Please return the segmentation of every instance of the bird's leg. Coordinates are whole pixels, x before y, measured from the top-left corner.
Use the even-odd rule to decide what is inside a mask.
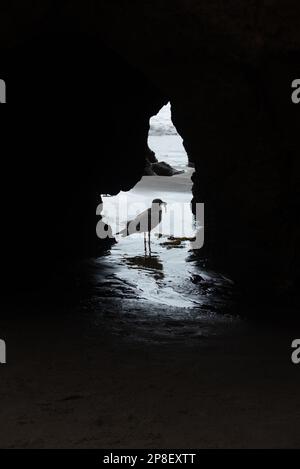
[[[144,248],[145,258],[147,255],[147,245],[146,238],[146,234],[144,231]]]
[[[149,255],[151,258],[151,233],[149,230],[148,235],[148,239],[149,251]]]

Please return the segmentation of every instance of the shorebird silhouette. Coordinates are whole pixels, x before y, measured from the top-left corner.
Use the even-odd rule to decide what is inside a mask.
[[[122,235],[122,237],[126,237],[132,234],[137,233],[144,233],[144,243],[145,255],[147,251],[147,244],[146,235],[148,232],[148,239],[149,253],[151,256],[151,231],[157,226],[161,223],[162,217],[162,205],[166,208],[167,204],[160,199],[153,199],[151,207],[139,214],[135,219],[128,221],[125,228],[115,235]]]

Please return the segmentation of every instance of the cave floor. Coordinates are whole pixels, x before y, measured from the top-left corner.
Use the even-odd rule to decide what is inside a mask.
[[[1,365],[0,447],[5,448],[243,448],[253,447],[290,448],[300,447],[300,413],[299,402],[300,368],[292,364],[290,344],[296,333],[296,327],[269,326],[242,321],[215,334],[200,335],[192,341],[182,340],[180,323],[176,335],[172,334],[173,325],[171,319],[160,322],[159,327],[164,330],[164,340],[154,340],[150,330],[147,340],[133,341],[127,326],[130,322],[133,328],[137,317],[148,311],[149,304],[106,299],[96,309],[83,303],[76,313],[75,308],[56,310],[19,311],[17,321],[12,325],[11,320],[1,320],[1,332],[7,343],[7,365]],[[100,309],[102,314],[120,319],[112,331],[108,324],[101,328]],[[158,305],[152,305],[153,314],[161,314]],[[149,327],[155,329],[155,319]]]

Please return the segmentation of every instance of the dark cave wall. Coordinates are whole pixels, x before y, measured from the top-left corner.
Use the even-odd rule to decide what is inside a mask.
[[[130,65],[98,38],[72,29],[66,32],[60,28],[54,33],[50,31],[38,32],[20,43],[14,44],[10,50],[2,50],[1,76],[7,80],[7,92],[9,104],[1,115],[2,174],[4,179],[1,188],[4,205],[2,213],[2,242],[5,247],[2,266],[9,284],[16,288],[16,262],[22,262],[27,274],[22,280],[20,287],[35,286],[36,282],[44,281],[58,264],[65,260],[95,254],[100,246],[96,234],[96,209],[102,193],[116,194],[121,190],[127,191],[136,184],[143,174],[147,149],[149,119],[167,102],[167,98],[141,72]]]
[[[299,209],[298,186],[299,173],[296,168],[298,161],[297,127],[300,118],[290,98],[290,85],[293,76],[300,76],[299,64],[293,57],[267,61],[259,68],[242,68],[239,63],[222,63],[221,59],[217,62],[219,66],[208,63],[195,88],[190,87],[183,100],[173,99],[173,120],[185,140],[187,150],[195,162],[196,173],[194,177],[194,202],[205,202],[206,214],[205,224],[206,242],[204,251],[211,259],[215,259],[219,268],[231,273],[237,281],[256,293],[270,290],[278,292],[290,288],[296,278],[298,228],[295,216]]]
[[[175,124],[184,138],[187,150],[196,167],[194,200],[206,203],[206,250],[211,258],[218,261],[219,267],[231,273],[239,282],[259,291],[284,291],[295,285],[299,274],[299,230],[297,216],[299,209],[299,147],[298,136],[300,107],[291,103],[291,81],[300,77],[299,59],[300,47],[299,21],[300,3],[293,0],[243,1],[150,1],[125,3],[120,1],[26,2],[14,1],[2,3],[3,27],[0,32],[3,56],[12,57],[9,47],[13,47],[20,76],[25,69],[33,98],[49,105],[60,96],[68,104],[49,122],[36,119],[27,123],[13,149],[16,154],[24,154],[24,148],[29,148],[29,156],[20,163],[17,177],[14,163],[15,185],[32,208],[31,232],[35,230],[41,202],[36,200],[36,194],[42,194],[43,206],[58,230],[53,250],[57,255],[57,244],[63,253],[67,244],[73,253],[92,243],[90,236],[95,240],[93,210],[96,191],[112,193],[132,187],[141,175],[149,119],[167,100],[171,98]],[[48,73],[49,57],[51,63],[66,80],[66,86],[49,96],[49,89],[37,84],[36,71]],[[78,73],[87,93],[87,107],[73,100],[79,91],[72,80]],[[41,142],[47,141],[42,167],[32,187],[32,172],[36,172],[40,156]],[[71,242],[67,226],[72,219],[77,220],[77,231]],[[29,125],[37,137],[34,143],[26,140]],[[53,199],[47,195],[54,181],[57,193]],[[33,57],[29,66],[21,60],[27,53]],[[65,222],[65,214],[71,199],[74,205]],[[16,83],[13,94],[19,102],[21,97]],[[119,110],[115,115],[109,115],[111,103]],[[21,178],[19,174],[26,174],[30,186]],[[15,206],[19,200],[14,194],[11,205]],[[13,69],[15,65],[9,64],[4,70]],[[43,76],[39,83],[48,83]],[[36,243],[31,243],[32,249],[36,251]],[[81,155],[75,162],[74,153]]]

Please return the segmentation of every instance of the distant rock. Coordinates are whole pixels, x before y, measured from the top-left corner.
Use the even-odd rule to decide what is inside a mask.
[[[147,151],[146,157],[147,159],[150,163],[157,163],[158,161],[156,157],[154,150],[153,152],[148,146]]]
[[[175,175],[184,173],[184,171],[179,171],[175,169],[171,166],[165,162],[159,162],[151,164],[152,168],[152,169],[156,175],[161,176],[173,176]]]
[[[144,175],[147,176],[155,176],[156,174],[152,167],[152,165],[148,159],[146,162],[146,165],[144,171]]]

